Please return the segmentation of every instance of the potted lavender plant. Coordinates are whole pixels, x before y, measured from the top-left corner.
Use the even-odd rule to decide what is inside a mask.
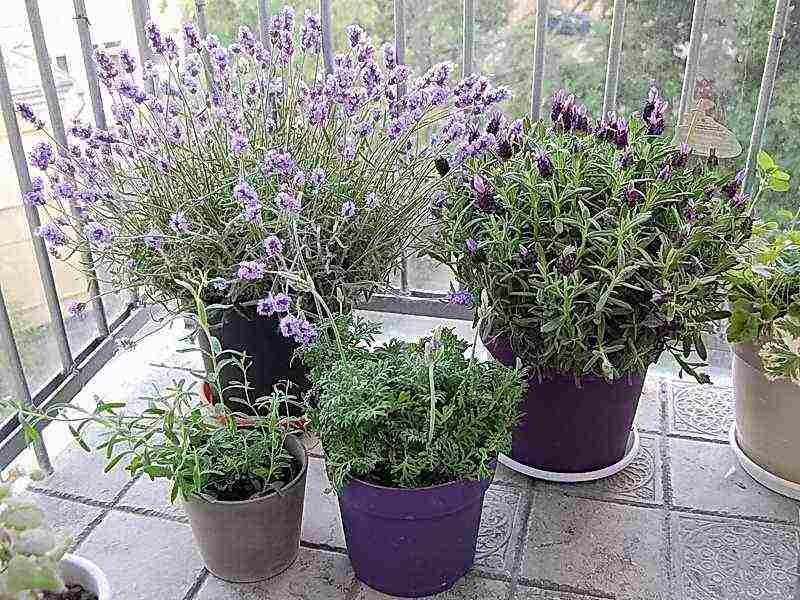
[[[439,330],[411,345],[395,339],[374,348],[379,326],[346,314],[335,319],[336,335],[328,329],[303,357],[310,366],[317,400],[309,410],[311,429],[318,433],[325,452],[327,470],[338,496],[348,553],[357,578],[373,588],[393,596],[418,597],[442,592],[453,586],[473,565],[484,496],[494,474],[497,454],[510,448],[510,432],[516,420],[522,393],[523,372],[491,362],[476,362],[474,352],[467,358],[468,344],[459,339],[451,329]]]
[[[722,172],[713,158],[705,162],[694,159],[688,146],[675,147],[662,136],[667,105],[653,88],[641,113],[627,118],[610,114],[597,122],[564,90],[554,97],[550,127],[544,121],[508,129],[500,116],[490,119],[487,129],[498,142],[477,156],[441,157],[458,173],[439,202],[439,233],[431,244],[430,255],[451,267],[465,291],[453,295],[456,301],[469,303],[473,292],[487,294],[490,314],[482,333],[485,344],[499,361],[509,364],[518,356],[532,372],[510,456],[500,458],[514,469],[539,477],[573,481],[605,476],[624,466],[635,455],[636,433],[631,431],[646,371],[667,350],[690,375],[707,382],[707,376],[697,370],[707,356],[702,337],[714,321],[724,316],[723,273],[735,263],[734,252],[751,236],[753,200],[741,190],[741,179]]]
[[[430,159],[446,141],[422,144],[423,133],[463,111],[451,103],[450,64],[438,64],[417,81],[409,81],[409,67],[398,63],[392,44],[378,50],[359,26],[347,27],[347,51],[334,57],[332,72],[326,74],[320,51],[322,31],[318,16],[309,14],[297,25],[293,9],[285,7],[271,18],[269,50],[244,26],[233,44],[223,48],[213,34],[202,40],[192,24],[183,26],[183,46],[149,22],[146,39],[165,68],[158,72],[148,63],[140,73],[159,87],[156,96],[145,92],[137,78],[138,68],[130,52],[122,51],[120,65],[98,48],[95,56],[99,75],[113,99],[114,126],[105,132],[83,123],[72,124],[68,149],[41,142],[30,151],[31,165],[43,173],[24,194],[27,201],[42,207],[51,216],[38,231],[55,255],[67,257],[78,251],[92,254],[110,290],[137,289],[143,301],[177,309],[193,304],[176,280],[200,268],[210,273],[208,287],[201,292],[205,303],[225,307],[217,335],[223,347],[246,352],[253,363],[248,375],[256,396],[268,394],[276,382],[287,378],[301,385],[305,377],[302,366],[290,362],[295,349],[314,340],[316,304],[306,290],[276,273],[308,267],[320,294],[331,300],[336,289],[345,310],[384,284],[418,234],[436,178],[431,176]],[[18,112],[42,130],[45,124],[23,103]],[[407,85],[408,95],[398,98],[397,85]],[[85,305],[75,304],[69,310],[79,313]]]
[[[289,568],[298,556],[307,474],[307,453],[291,425],[292,420],[280,415],[282,407],[294,401],[284,390],[277,390],[267,397],[252,399],[246,375],[246,357],[234,351],[223,350],[211,332],[205,305],[200,296],[203,285],[197,287],[178,281],[195,300],[194,313],[200,331],[210,338],[209,373],[194,373],[223,397],[223,386],[231,387],[231,393],[249,414],[235,412],[223,403],[206,402],[191,381],[178,380],[149,398],[149,407],[141,412],[132,412],[124,403],[101,402],[91,411],[69,405],[56,405],[43,411],[9,400],[0,400],[0,407],[17,413],[29,441],[40,436],[38,425],[51,421],[68,423],[78,443],[87,451],[103,452],[109,470],[122,463],[132,477],[144,476],[170,481],[170,501],[181,500],[206,567],[216,576],[233,582],[254,582],[271,577]],[[226,362],[240,369],[240,383],[226,383],[221,373]],[[93,429],[91,446],[85,431]]]

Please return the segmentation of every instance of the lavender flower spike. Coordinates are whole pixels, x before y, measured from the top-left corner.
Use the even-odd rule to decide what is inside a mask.
[[[471,306],[474,302],[475,299],[473,294],[468,291],[456,291],[450,293],[447,297],[447,302],[451,304],[465,306]]]
[[[535,158],[540,176],[545,179],[550,179],[554,174],[555,170],[551,159],[547,153],[541,150],[536,153]]]
[[[352,219],[356,213],[356,204],[352,201],[347,201],[341,205],[341,216],[348,220]]]
[[[179,211],[170,216],[169,226],[172,230],[179,234],[187,233],[190,229],[190,223],[186,216],[184,212]]]
[[[266,274],[266,264],[256,261],[245,261],[240,263],[237,272],[237,276],[240,280],[249,281],[253,281],[263,279]]]

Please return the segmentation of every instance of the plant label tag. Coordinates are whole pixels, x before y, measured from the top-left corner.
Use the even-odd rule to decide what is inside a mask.
[[[723,159],[738,157],[743,149],[733,132],[706,114],[716,106],[710,100],[700,98],[697,103],[695,109],[683,115],[677,129],[677,144],[687,143],[695,155],[710,156],[712,149],[717,157]]]

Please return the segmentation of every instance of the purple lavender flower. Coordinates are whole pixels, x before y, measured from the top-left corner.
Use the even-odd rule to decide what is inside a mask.
[[[88,223],[84,227],[84,232],[90,243],[99,248],[105,248],[109,246],[113,240],[114,236],[113,232],[107,227],[99,223],[93,221]]]
[[[254,201],[246,204],[242,213],[242,217],[247,221],[254,224],[261,223],[262,219],[262,205],[260,201]]]
[[[498,207],[495,198],[494,190],[485,179],[479,175],[474,175],[470,183],[471,188],[475,195],[474,203],[481,211],[488,213],[495,213]]]
[[[44,129],[45,125],[44,121],[36,116],[29,104],[22,102],[18,102],[16,105],[16,109],[24,120],[32,124],[36,130],[40,130]]]
[[[347,142],[342,145],[341,150],[342,157],[346,160],[351,161],[355,159],[357,153],[357,149],[355,144],[351,142]]]
[[[47,142],[40,142],[35,144],[29,154],[29,160],[33,166],[42,171],[46,171],[53,162],[55,157],[53,149]]]
[[[666,161],[662,166],[658,174],[658,179],[662,181],[670,181],[672,174],[672,169],[671,165]]]
[[[280,53],[280,57],[284,65],[288,65],[294,52],[293,34],[295,22],[295,12],[293,8],[285,5],[271,20],[269,30],[273,45]]]
[[[196,50],[200,50],[201,43],[197,29],[194,24],[190,22],[187,22],[183,24],[182,28],[184,43],[186,47]]]
[[[281,254],[283,250],[283,244],[282,240],[275,235],[269,235],[263,242],[264,247],[266,251],[267,257],[271,258],[277,256]]]
[[[737,172],[735,177],[728,182],[722,187],[722,191],[725,196],[730,200],[732,200],[740,190],[741,184],[744,179],[744,169]]]
[[[406,81],[409,77],[411,73],[410,67],[404,64],[398,64],[389,72],[388,81],[389,85],[397,85],[402,83]]]
[[[160,250],[162,247],[164,238],[163,234],[159,229],[152,229],[142,237],[142,239],[146,247],[156,250]]]
[[[232,137],[231,142],[231,148],[234,154],[241,155],[247,152],[250,148],[250,144],[248,138],[243,135],[239,133],[235,133]]]
[[[395,45],[388,42],[386,42],[382,47],[383,56],[385,68],[390,71],[394,69],[397,65],[397,60],[396,49]]]
[[[109,84],[120,74],[116,64],[104,50],[98,48],[95,49],[93,54],[95,63],[97,68],[98,76],[107,84]]]
[[[135,113],[133,108],[129,103],[122,102],[112,104],[111,109],[118,125],[124,125],[125,123],[129,123],[133,120]]]
[[[688,163],[689,158],[691,153],[691,148],[685,143],[681,143],[677,154],[673,156],[672,160],[672,164],[674,168],[679,169],[684,168]]]
[[[470,306],[474,304],[475,298],[473,294],[468,291],[463,290],[461,291],[455,291],[450,293],[447,297],[447,302],[451,304],[465,306]]]
[[[211,280],[210,279],[209,283],[214,290],[219,291],[225,291],[229,286],[228,282],[223,278],[215,278]]]
[[[666,125],[665,118],[665,114],[668,107],[668,103],[662,99],[657,88],[653,86],[650,90],[647,98],[644,103],[642,111],[642,117],[648,127],[648,134],[656,136],[661,135],[664,131]]]
[[[85,315],[86,303],[81,302],[74,300],[70,300],[66,302],[67,310],[67,315],[72,318],[83,318]]]
[[[355,48],[360,45],[366,36],[364,31],[358,24],[352,24],[346,27],[346,34],[351,48]]]
[[[266,274],[266,264],[256,261],[244,261],[240,263],[237,272],[237,276],[240,280],[247,281],[253,281],[263,279]]]
[[[625,169],[630,167],[633,165],[634,157],[632,149],[628,147],[621,153],[618,160],[621,168]]]
[[[175,233],[182,234],[187,233],[191,227],[190,223],[183,211],[178,211],[170,216],[169,226]]]
[[[635,207],[642,195],[635,187],[632,183],[624,190],[624,198],[628,206],[632,208]]]
[[[319,16],[307,10],[305,14],[304,24],[301,33],[301,49],[305,52],[317,53],[321,50],[322,40],[322,28]]]
[[[318,167],[313,170],[310,174],[310,181],[312,185],[318,188],[325,184],[326,178],[326,174],[324,168]]]
[[[123,68],[126,73],[131,74],[135,72],[136,68],[136,62],[130,50],[126,48],[122,48],[120,52],[120,62]]]
[[[284,337],[291,338],[297,343],[304,347],[306,347],[314,342],[318,338],[318,333],[315,327],[305,319],[299,318],[287,313],[279,322],[279,330]]]
[[[343,218],[349,220],[355,216],[356,212],[356,204],[352,201],[348,200],[342,204],[340,212]]]
[[[270,292],[267,297],[258,301],[256,310],[258,315],[265,316],[272,316],[275,314],[288,313],[291,305],[291,299],[286,293],[278,293],[274,295]]]
[[[301,201],[299,197],[289,191],[284,190],[284,191],[279,192],[276,198],[276,202],[281,209],[291,214],[298,214],[301,209]]]
[[[68,200],[74,198],[76,191],[74,185],[68,181],[64,181],[55,183],[52,187],[53,191],[57,197]]]
[[[502,113],[498,111],[496,111],[491,114],[488,122],[486,127],[486,131],[491,134],[496,135],[500,132],[501,128],[505,126],[505,119]]]
[[[43,206],[46,202],[46,197],[44,189],[45,188],[44,179],[41,177],[37,176],[31,179],[31,186],[29,190],[23,193],[23,199],[26,203],[37,206]]]
[[[629,130],[628,123],[623,118],[619,117],[613,121],[613,126],[614,136],[613,143],[622,149],[626,148],[629,144]]]
[[[227,50],[223,47],[219,47],[214,49],[211,53],[212,63],[217,73],[223,73],[229,65],[229,58]]]
[[[749,205],[751,198],[748,194],[740,190],[736,192],[736,193],[731,200],[731,206],[735,209],[740,211],[745,209]]]
[[[52,247],[64,246],[67,242],[67,237],[54,221],[51,221],[38,227],[34,232],[36,236],[43,238],[48,245]]]
[[[431,196],[430,203],[430,208],[434,215],[440,215],[446,204],[446,193],[442,190],[438,190]]]
[[[368,210],[374,210],[378,206],[379,202],[378,195],[374,192],[369,192],[365,197],[365,205]]]
[[[232,197],[243,204],[253,203],[259,201],[259,196],[255,189],[243,179],[238,182],[233,191]]]
[[[166,50],[162,34],[156,23],[152,21],[148,21],[145,26],[145,35],[150,46],[153,51],[158,54],[164,54]]]
[[[466,240],[465,244],[468,251],[472,256],[476,256],[478,249],[478,243],[474,238],[470,238]]]
[[[548,154],[542,150],[540,150],[535,154],[535,158],[540,176],[545,179],[549,179],[554,175],[555,171],[552,161]]]
[[[275,149],[271,149],[265,153],[264,161],[261,167],[263,172],[267,175],[279,174],[288,175],[296,167],[296,162],[288,151],[281,152]]]

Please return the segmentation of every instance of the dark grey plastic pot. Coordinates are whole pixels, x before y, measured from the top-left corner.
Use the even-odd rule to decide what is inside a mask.
[[[235,502],[209,501],[197,496],[184,502],[195,540],[208,570],[219,578],[228,581],[246,583],[260,581],[275,576],[290,567],[298,556],[307,473],[307,457],[305,448],[295,436],[287,436],[284,448],[301,464],[300,473],[279,493],[251,500]]]

